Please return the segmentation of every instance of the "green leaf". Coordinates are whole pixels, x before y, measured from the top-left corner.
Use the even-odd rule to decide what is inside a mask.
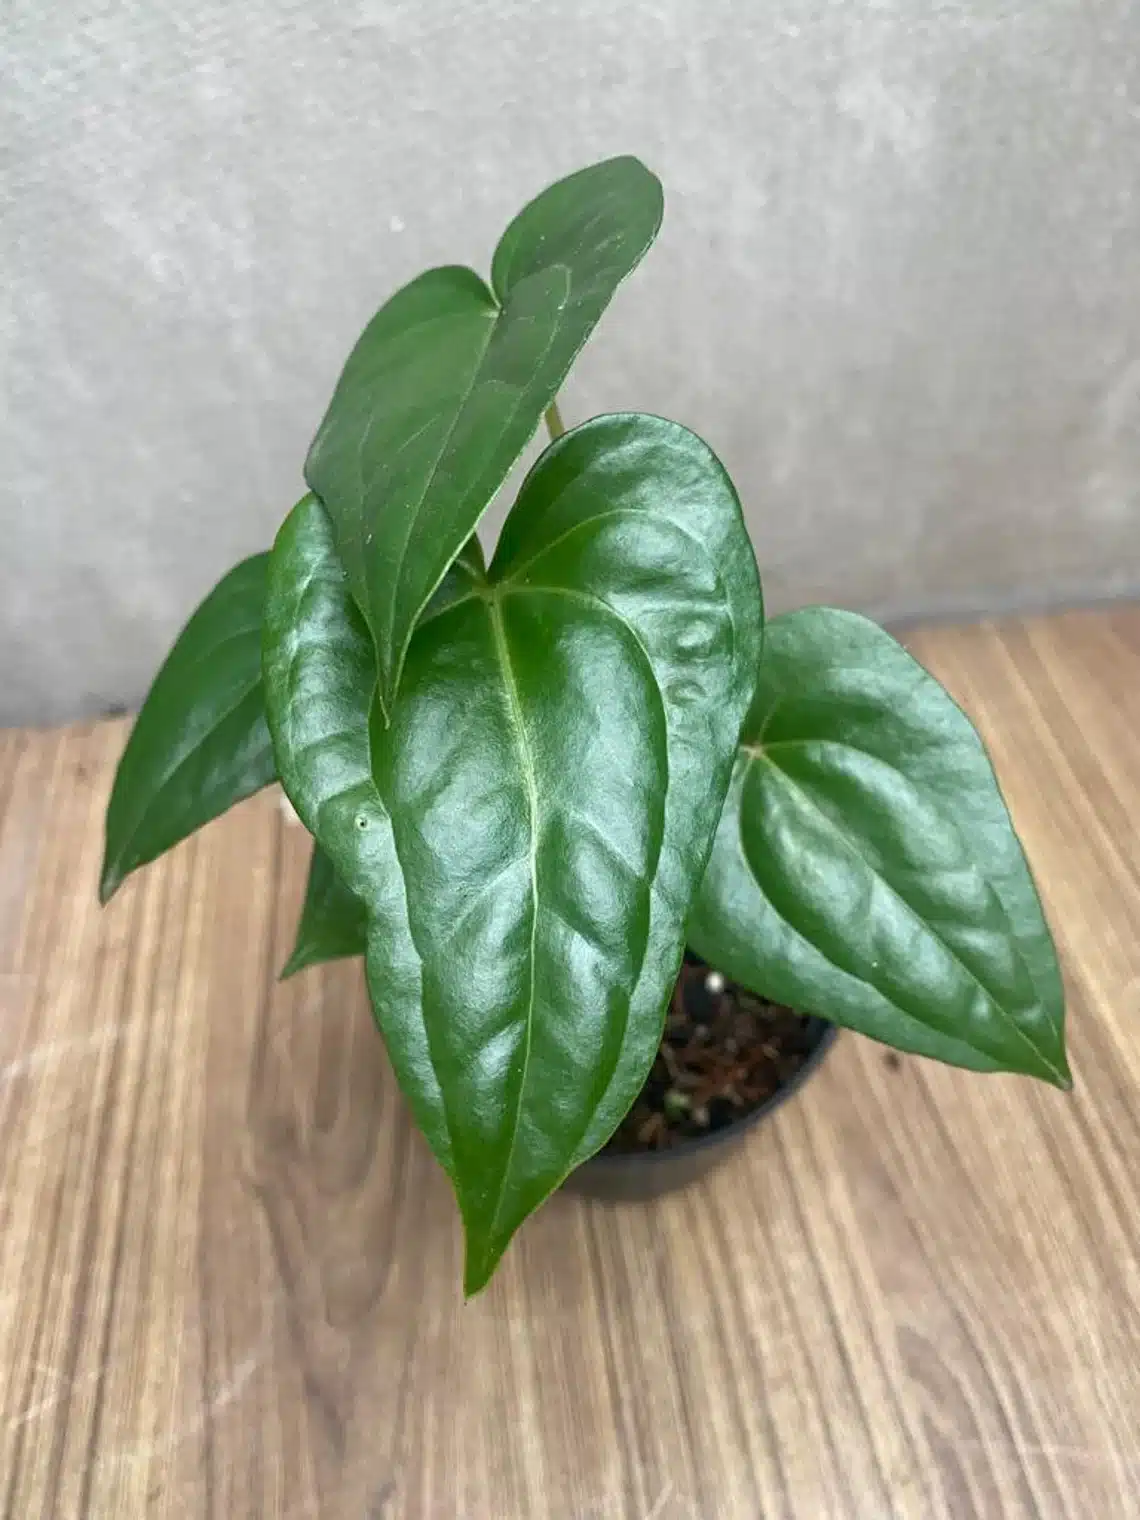
[[[106,815],[106,843],[99,897],[105,904],[129,872],[152,860],[209,821],[276,778],[271,743],[265,720],[260,655],[268,557],[264,552],[239,563],[209,593],[178,638],[156,678],[135,723],[117,771]]]
[[[315,964],[335,959],[363,956],[366,946],[366,915],[363,905],[341,882],[330,859],[319,844],[314,844],[305,899],[293,950],[281,973],[282,981]]]
[[[269,716],[283,782],[297,810],[369,913],[367,968],[373,1006],[417,1120],[454,1184],[466,1227],[468,1292],[485,1284],[515,1230],[561,1181],[607,1139],[635,1096],[659,1044],[664,1010],[683,953],[685,920],[712,841],[759,655],[761,604],[754,560],[731,483],[709,450],[687,430],[653,417],[602,417],[558,439],[531,470],[505,528],[490,572],[420,622],[388,728],[371,702],[375,681],[371,639],[345,583],[327,514],[315,500],[299,506],[280,533],[271,561],[265,656]]]
[[[436,587],[528,442],[618,285],[636,266],[656,236],[663,210],[660,182],[636,160],[626,157],[595,165],[551,187],[525,208],[505,232],[494,258],[492,292],[474,272],[457,266],[431,270],[400,290],[372,319],[348,360],[306,462],[306,479],[331,514],[340,557],[375,642],[382,706],[390,710],[413,629]]]
[[[707,874],[690,925],[690,942],[700,955],[752,989],[900,1048],[976,1070],[1010,1070],[1069,1086],[1063,1039],[1063,992],[1056,957],[1032,879],[982,743],[967,718],[938,683],[885,632],[859,615],[813,607],[770,622],[756,692]]]

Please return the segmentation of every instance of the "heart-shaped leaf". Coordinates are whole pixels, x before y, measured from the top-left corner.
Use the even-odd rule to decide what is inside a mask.
[[[1056,957],[1030,874],[982,743],[967,718],[940,685],[881,628],[852,613],[816,607],[778,618],[768,625],[758,685],[707,874],[690,924],[690,941],[697,952],[738,982],[775,999],[833,1020],[898,1048],[974,1069],[1022,1071],[1065,1087],[1069,1081],[1063,1042],[1063,993]]]
[[[260,553],[240,563],[217,584],[192,616],[160,670],[136,720],[116,774],[106,818],[106,843],[99,895],[104,904],[130,872],[153,859],[234,804],[271,782],[276,777],[271,742],[265,720],[261,668],[261,623],[265,597],[268,554]]]
[[[363,955],[366,947],[366,915],[363,905],[341,882],[329,857],[319,844],[314,844],[304,903],[293,950],[281,973],[283,980],[313,965],[331,960]]]
[[[371,642],[338,560],[330,521],[318,501],[303,502],[284,526],[272,555],[264,653],[269,716],[283,782],[298,811],[369,914],[367,969],[373,1005],[414,1115],[453,1181],[467,1230],[467,1291],[483,1286],[519,1223],[608,1137],[634,1098],[659,1044],[665,1005],[683,953],[685,922],[716,826],[759,656],[761,605],[754,560],[731,483],[705,445],[684,429],[653,417],[600,417],[552,444],[527,477],[488,575],[469,572],[470,588],[423,618],[410,646],[400,693],[386,728],[371,703],[375,680]]]
[[[453,267],[431,270],[401,290],[372,319],[348,360],[306,462],[306,480],[329,510],[349,584],[374,638],[382,706],[390,709],[413,628],[442,577],[528,442],[618,285],[638,263],[656,236],[662,213],[661,184],[637,160],[626,157],[595,165],[552,186],[523,210],[507,229],[494,256],[493,291],[471,270]]]

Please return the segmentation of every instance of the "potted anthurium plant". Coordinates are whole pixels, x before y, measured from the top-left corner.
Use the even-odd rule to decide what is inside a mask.
[[[980,1071],[1014,1071],[1068,1086],[1059,968],[1029,871],[979,737],[949,696],[886,632],[850,612],[810,607],[764,624],[758,573],[733,484],[706,444],[679,424],[636,413],[600,416],[563,433],[555,398],[580,347],[658,232],[663,204],[659,181],[632,157],[584,169],[543,192],[511,223],[495,251],[489,285],[466,267],[433,268],[396,293],[371,320],[349,358],[305,462],[308,491],[287,516],[272,549],[233,568],[197,609],[158,675],[125,747],[108,808],[102,900],[131,872],[254,791],[278,779],[316,843],[292,970],[331,957],[362,954],[375,1017],[413,1114],[454,1187],[466,1232],[466,1290],[480,1290],[525,1218],[609,1141],[667,1054],[666,1122],[708,1123],[708,1106],[662,1041],[679,1018],[678,974],[706,998],[736,989],[727,1044],[737,1086],[749,1018],[785,1006],[816,1048],[823,1018],[904,1050]],[[545,415],[553,438],[527,475],[487,566],[474,530]],[[724,1020],[698,1008],[684,1048],[719,1037]]]

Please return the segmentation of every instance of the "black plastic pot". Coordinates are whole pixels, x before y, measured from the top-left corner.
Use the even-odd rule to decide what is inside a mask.
[[[792,1078],[743,1119],[712,1133],[684,1141],[666,1150],[637,1152],[601,1152],[572,1173],[563,1185],[569,1192],[609,1201],[645,1201],[686,1186],[709,1172],[741,1147],[751,1131],[798,1091],[819,1066],[839,1035],[837,1026],[814,1017],[808,1022],[812,1048]]]

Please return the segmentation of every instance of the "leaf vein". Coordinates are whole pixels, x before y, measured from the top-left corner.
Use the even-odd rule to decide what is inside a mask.
[[[770,759],[766,752],[749,751],[747,767],[759,761],[767,765],[835,835],[852,854],[880,881],[911,918],[933,937],[1000,1014],[1011,1030],[1060,1081],[1062,1075],[1036,1043],[1021,1027],[1012,1013],[991,989],[987,988],[975,972],[933,924],[927,922],[892,883],[872,866],[855,840],[831,818],[797,782]]]
[[[529,954],[528,953],[529,987],[523,1060],[511,1136],[484,1248],[492,1250],[495,1231],[505,1196],[520,1127],[530,1061],[534,1015],[536,948],[538,913],[537,851],[539,827],[539,804],[537,782],[529,746],[501,608],[496,600],[489,603],[490,620],[500,664],[527,794],[531,822],[529,859],[532,897]]]

